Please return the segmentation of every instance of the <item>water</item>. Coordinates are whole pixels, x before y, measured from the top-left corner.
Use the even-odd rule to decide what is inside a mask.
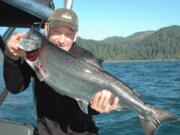
[[[169,111],[175,114],[180,117],[180,61],[138,61],[134,62],[126,62],[106,63],[103,65],[106,70],[117,77],[122,80],[127,84],[134,89],[140,94],[141,98],[144,102]],[[95,116],[96,123],[99,128],[100,135],[144,135],[143,130],[136,115],[136,113],[128,111],[123,111],[121,112],[115,111],[108,114],[103,114]],[[33,105],[33,101],[31,87],[28,90],[20,94],[16,95],[9,94],[2,106],[0,108],[0,118],[5,118],[28,123],[34,125],[36,120],[35,109]],[[180,135],[180,122],[170,122],[164,124],[160,126],[156,132],[156,135]],[[3,85],[3,80],[0,80],[0,87],[2,90],[4,83]],[[2,72],[0,72],[0,76],[2,76]]]

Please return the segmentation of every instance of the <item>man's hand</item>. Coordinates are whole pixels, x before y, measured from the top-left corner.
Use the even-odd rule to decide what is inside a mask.
[[[18,33],[14,35],[9,39],[9,40],[6,47],[5,54],[10,58],[13,60],[17,60],[21,57],[25,56],[25,52],[21,49],[19,48],[17,44],[22,37],[24,37],[25,33]]]
[[[104,91],[97,92],[92,98],[90,102],[90,107],[100,113],[107,113],[112,111],[116,109],[117,109],[119,100],[118,97],[116,97],[112,100],[114,101],[111,101],[111,95],[112,95],[110,91],[106,90],[102,90]]]

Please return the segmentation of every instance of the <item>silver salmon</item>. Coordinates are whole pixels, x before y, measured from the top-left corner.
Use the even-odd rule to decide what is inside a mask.
[[[75,56],[61,49],[54,45],[43,35],[35,29],[31,29],[28,35],[22,39],[19,43],[20,48],[24,49],[28,52],[35,52],[35,56],[31,55],[25,58],[27,62],[32,68],[34,70],[41,81],[45,81],[49,86],[53,87],[56,92],[69,96],[75,99],[84,101],[88,102],[95,93],[100,90],[105,89],[109,90],[115,96],[119,97],[120,101],[120,106],[123,106],[137,113],[146,135],[153,135],[157,127],[162,123],[166,121],[177,120],[177,118],[174,114],[146,104],[141,100],[134,90],[133,90],[120,80],[115,77],[101,68],[92,63],[91,63],[80,57]]]

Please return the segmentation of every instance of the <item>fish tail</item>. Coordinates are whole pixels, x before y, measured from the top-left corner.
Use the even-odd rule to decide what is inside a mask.
[[[150,114],[142,115],[138,115],[139,118],[141,122],[142,127],[143,126],[145,133],[145,135],[153,135],[157,127],[163,123],[163,122],[170,121],[174,121],[179,119],[173,114],[169,112],[156,108],[150,106],[146,106],[151,110],[151,113]]]

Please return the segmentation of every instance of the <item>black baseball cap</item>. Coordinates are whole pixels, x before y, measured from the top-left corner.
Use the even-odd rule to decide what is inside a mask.
[[[70,28],[75,31],[79,30],[78,29],[78,18],[76,14],[76,13],[69,9],[64,8],[60,8],[55,10],[50,15],[48,18],[48,21],[47,21],[50,26],[63,25],[64,25]]]

